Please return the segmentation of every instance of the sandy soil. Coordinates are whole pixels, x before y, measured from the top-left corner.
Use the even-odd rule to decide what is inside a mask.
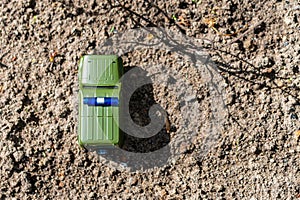
[[[37,0],[15,1],[2,0],[0,8],[0,80],[0,151],[0,199],[261,199],[296,199],[300,197],[300,141],[299,104],[300,79],[299,74],[300,40],[300,4],[296,1],[247,1],[228,0],[218,1],[197,0],[175,1],[107,1],[95,0],[91,1],[69,0],[49,1]],[[99,160],[97,155],[80,148],[77,142],[77,113],[76,100],[78,87],[77,67],[81,55],[92,52],[114,34],[145,26],[150,27],[156,26],[168,28],[193,38],[204,39],[209,42],[203,44],[203,48],[208,52],[222,78],[220,82],[224,85],[225,121],[214,144],[205,156],[198,156],[203,142],[200,135],[193,144],[186,147],[177,159],[164,166],[146,171],[130,171],[113,168]],[[210,92],[195,70],[185,63],[176,63],[176,54],[160,51],[133,51],[122,56],[127,70],[133,66],[143,67],[143,63],[160,61],[169,69],[184,74],[196,91],[199,109],[204,121],[209,119]],[[180,127],[179,122],[182,117],[175,99],[162,85],[155,84],[138,90],[132,100],[134,106],[140,97],[146,96],[142,102],[146,105],[157,102],[167,111],[173,129],[168,136],[163,129],[158,140],[150,142],[144,141],[140,143],[129,137],[124,148],[130,151],[145,152],[144,147],[151,151],[175,138]],[[140,107],[133,106],[131,113],[136,123],[143,124],[149,120]],[[199,132],[205,129],[205,123],[199,120]]]

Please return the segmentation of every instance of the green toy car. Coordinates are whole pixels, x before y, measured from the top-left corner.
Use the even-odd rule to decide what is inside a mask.
[[[78,136],[79,144],[89,150],[93,151],[97,151],[98,154],[105,154],[116,145],[120,146],[123,141],[121,132],[119,128],[120,114],[120,96],[121,86],[120,79],[123,74],[123,65],[120,57],[113,55],[86,55],[81,58],[79,66],[79,119]]]

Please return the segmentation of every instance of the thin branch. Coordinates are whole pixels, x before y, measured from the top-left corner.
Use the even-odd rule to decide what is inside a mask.
[[[239,36],[232,40],[228,43],[221,46],[221,48],[232,44],[233,43],[234,43],[242,38],[255,28],[261,24],[263,21],[264,23],[264,19],[261,20],[257,23],[248,29],[248,30],[241,34]]]

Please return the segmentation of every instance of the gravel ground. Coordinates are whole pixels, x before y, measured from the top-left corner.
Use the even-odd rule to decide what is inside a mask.
[[[94,1],[67,0],[53,1],[33,0],[15,1],[1,0],[0,33],[0,79],[0,128],[1,132],[0,145],[0,199],[253,199],[296,199],[300,197],[300,139],[299,104],[300,78],[299,74],[300,40],[300,4],[296,1],[239,1],[235,0],[211,1],[202,0],[172,1]],[[168,69],[184,75],[196,92],[202,119],[194,143],[184,148],[178,158],[161,167],[144,170],[132,171],[117,169],[101,161],[97,155],[80,148],[77,142],[77,110],[76,103],[78,87],[77,67],[80,56],[92,52],[113,35],[130,29],[144,27],[164,27],[193,38],[209,41],[203,44],[203,48],[209,53],[224,86],[225,119],[216,141],[205,156],[198,156],[204,141],[201,134],[206,128],[205,121],[210,121],[212,95],[203,80],[188,62],[174,62],[179,59],[176,54],[163,51],[133,51],[122,56],[126,70],[136,66],[147,71],[147,64],[160,61]],[[175,139],[181,127],[179,122],[183,117],[175,97],[164,86],[154,83],[138,90],[132,100],[131,115],[135,122],[142,125],[150,122],[143,107],[133,106],[142,96],[144,105],[158,103],[167,111],[172,128],[168,135],[165,128],[161,131],[157,140],[136,142],[133,138],[128,138],[124,150],[141,152],[152,151]]]

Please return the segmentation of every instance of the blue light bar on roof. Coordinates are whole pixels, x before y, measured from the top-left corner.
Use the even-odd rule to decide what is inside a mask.
[[[84,97],[83,100],[83,104],[85,104],[89,106],[117,106],[119,105],[119,101],[117,97]]]

